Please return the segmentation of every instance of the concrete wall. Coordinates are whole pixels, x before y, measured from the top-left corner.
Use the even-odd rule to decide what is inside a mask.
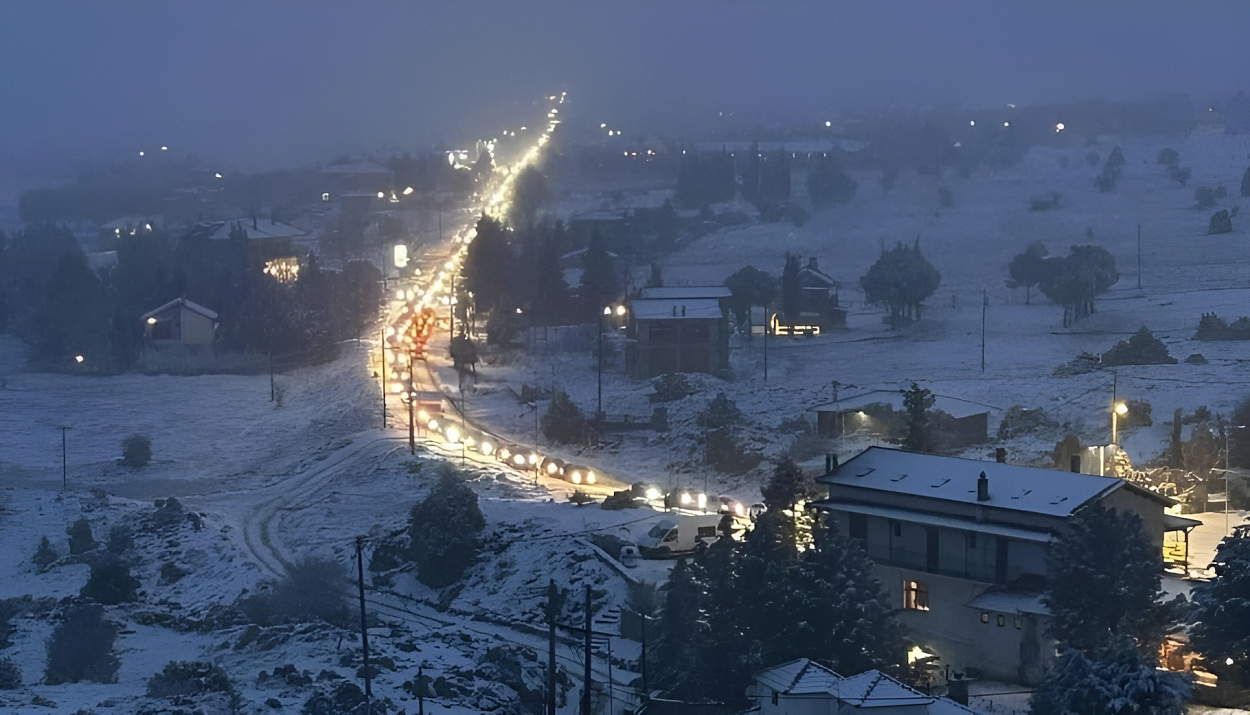
[[[198,313],[183,307],[181,311],[180,321],[181,325],[181,342],[185,345],[212,345],[214,338],[214,321]]]

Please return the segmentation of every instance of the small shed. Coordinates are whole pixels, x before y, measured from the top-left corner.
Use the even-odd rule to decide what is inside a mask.
[[[873,390],[810,408],[817,413],[818,435],[834,438],[856,433],[877,435],[883,439],[896,439],[901,437],[905,416],[902,391],[897,390]],[[988,421],[990,412],[1000,412],[999,408],[956,397],[934,394],[933,410],[949,414],[953,419],[951,428],[960,444],[966,446],[988,442]]]
[[[211,345],[214,340],[215,330],[218,323],[218,313],[184,298],[177,298],[141,316],[146,336],[155,346],[177,344],[188,346]]]

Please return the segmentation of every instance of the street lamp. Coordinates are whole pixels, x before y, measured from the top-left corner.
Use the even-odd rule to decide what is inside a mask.
[[[1111,441],[1112,445],[1118,445],[1117,436],[1118,438],[1118,418],[1125,416],[1129,411],[1126,403],[1122,401],[1114,403],[1112,410],[1112,437]]]
[[[1247,425],[1230,425],[1225,430],[1225,491],[1225,523],[1226,537],[1229,532],[1229,516],[1231,497],[1229,476],[1230,474],[1230,443],[1231,433],[1233,429],[1244,429]]]

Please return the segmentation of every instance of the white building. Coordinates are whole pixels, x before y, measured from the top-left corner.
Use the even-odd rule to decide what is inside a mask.
[[[829,514],[839,534],[859,541],[875,564],[874,573],[899,610],[901,622],[922,651],[938,656],[930,664],[1000,681],[1036,684],[1055,653],[1055,642],[1046,633],[1049,614],[1042,601],[1047,576],[1046,547],[1074,514],[1085,508],[1100,506],[1139,514],[1146,531],[1161,549],[1167,532],[1187,532],[1200,522],[1164,512],[1173,500],[1118,478],[930,455],[872,447],[817,479],[828,486],[830,497],[813,505]]]
[[[846,678],[819,664],[804,658],[768,669],[757,674],[749,695],[761,715],[850,715],[856,713],[871,713],[875,715],[981,715],[979,711],[946,698],[924,694],[877,670],[872,670]]]

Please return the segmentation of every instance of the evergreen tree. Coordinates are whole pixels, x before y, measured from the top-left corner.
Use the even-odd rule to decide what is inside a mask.
[[[514,227],[523,228],[534,224],[542,207],[550,200],[552,195],[545,176],[535,166],[528,166],[517,175],[513,187],[513,197],[509,213],[509,220]]]
[[[802,306],[802,289],[799,278],[800,263],[800,257],[787,251],[785,255],[785,261],[781,279],[781,294],[782,312],[787,321],[795,321],[800,317]]]
[[[859,281],[869,303],[884,305],[889,309],[889,321],[892,329],[897,329],[904,320],[919,319],[923,301],[933,294],[941,283],[941,273],[922,256],[918,237],[913,246],[909,247],[900,243],[894,248],[884,251],[880,257]]]
[[[807,474],[790,457],[786,456],[777,461],[768,482],[760,490],[765,505],[769,511],[792,510],[798,502],[812,499],[818,492],[817,486],[813,478]]]
[[[1190,689],[1182,674],[1155,669],[1151,661],[1145,660],[1130,639],[1120,637],[1105,646],[1094,656],[1072,649],[1064,651],[1031,698],[1032,715],[1182,715],[1185,711],[1184,703],[1190,695]]]
[[[605,241],[595,228],[591,235],[588,246],[583,258],[583,272],[581,278],[581,289],[584,311],[590,320],[597,320],[604,306],[619,298],[622,292],[621,276],[618,274],[615,262],[606,249]]]
[[[704,642],[706,634],[705,621],[701,608],[702,590],[691,567],[683,560],[679,560],[672,570],[664,588],[664,604],[660,619],[659,636],[648,654],[654,674],[653,685],[673,698],[693,701],[704,695],[698,667],[701,654],[699,644]]]
[[[1177,359],[1171,357],[1165,344],[1153,335],[1146,326],[1142,326],[1138,331],[1126,341],[1122,340],[1102,355],[1102,364],[1107,365],[1142,365],[1177,364]]]
[[[64,617],[54,630],[47,646],[47,663],[45,678],[47,684],[54,685],[84,681],[107,683],[115,682],[120,660],[112,653],[117,631],[113,623],[107,620],[101,606],[91,604],[70,606]]]
[[[1096,246],[1086,245],[1082,246],[1072,246],[1067,256],[1047,258],[1043,276],[1038,288],[1052,301],[1064,306],[1064,327],[1096,312],[1095,298],[1105,292],[1119,280],[1114,257],[1106,249]]]
[[[458,287],[472,294],[475,311],[484,314],[489,312],[500,302],[510,282],[515,261],[507,230],[497,219],[483,214],[477,223],[476,236],[467,249],[464,263],[461,272],[461,283]]]
[[[41,538],[40,543],[31,561],[41,569],[46,569],[59,558],[59,557],[46,535]]]
[[[932,441],[930,437],[928,428],[929,420],[929,412],[935,403],[935,398],[931,391],[921,387],[917,383],[912,382],[909,389],[902,391],[904,409],[907,414],[906,431],[903,440],[904,449],[919,452],[928,452],[932,450]]]
[[[1243,197],[1250,197],[1250,168],[1247,169],[1242,178],[1240,186],[1240,195]]]
[[[481,533],[487,524],[478,505],[478,498],[453,468],[444,466],[429,494],[411,510],[408,531],[412,556],[418,568],[418,579],[431,588],[442,588],[459,581],[465,571],[476,562]]]
[[[92,562],[88,581],[80,591],[80,595],[105,605],[115,605],[136,600],[140,582],[132,575],[128,566],[117,557],[109,557]]]
[[[1031,302],[1031,288],[1045,279],[1049,266],[1045,259],[1049,252],[1041,241],[1036,241],[1028,246],[1025,251],[1013,258],[1009,265],[1010,280],[1007,287],[1015,288],[1022,287],[1026,288],[1026,306]]]
[[[544,435],[553,442],[567,444],[575,444],[583,442],[585,437],[586,421],[580,409],[571,400],[566,392],[556,390],[552,397],[551,403],[547,411],[541,418],[541,426]]]
[[[1243,526],[1236,528],[1231,536],[1225,538],[1219,546],[1214,560],[1216,575],[1214,579],[1198,585],[1191,591],[1192,603],[1188,618],[1191,625],[1188,634],[1190,643],[1203,658],[1205,668],[1219,677],[1241,688],[1250,688],[1250,527]]]
[[[647,288],[663,287],[663,279],[660,265],[656,262],[652,262],[650,265],[650,273],[646,285]]]
[[[1100,507],[1084,508],[1068,520],[1067,529],[1050,546],[1047,556],[1047,589],[1043,600],[1051,612],[1051,633],[1061,645],[1095,657],[1099,650],[1114,644],[1117,638],[1128,637],[1138,644],[1143,662],[1154,665],[1164,637],[1180,619],[1183,596],[1172,602],[1162,602],[1161,577],[1163,569],[1161,553],[1151,541],[1138,514]]]
[[[723,284],[731,290],[731,297],[728,302],[731,310],[740,323],[745,323],[748,318],[748,311],[753,306],[765,306],[774,300],[777,290],[776,280],[770,275],[751,266],[740,269],[726,279]]]
[[[69,550],[71,555],[79,555],[95,549],[98,545],[93,536],[90,524],[86,518],[80,518],[67,527],[66,533],[69,537]]]

